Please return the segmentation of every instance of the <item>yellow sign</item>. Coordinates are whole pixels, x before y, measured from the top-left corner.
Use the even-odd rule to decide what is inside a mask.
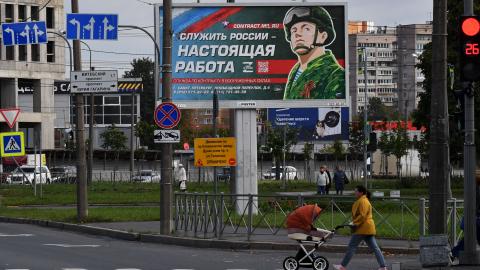
[[[0,133],[0,155],[3,157],[9,157],[24,156],[25,154],[24,133],[22,132],[7,132],[5,133]]]
[[[196,167],[231,166],[236,166],[237,163],[236,158],[236,141],[234,137],[226,137],[224,138],[200,138],[194,139],[194,164]]]

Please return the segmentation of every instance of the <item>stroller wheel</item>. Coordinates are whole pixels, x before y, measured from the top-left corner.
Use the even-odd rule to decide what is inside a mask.
[[[325,257],[321,256],[316,256],[312,264],[312,268],[316,270],[327,270],[329,266],[329,262],[328,261]]]
[[[290,256],[286,258],[285,259],[283,262],[283,266],[284,270],[297,270],[299,268],[299,264],[295,257]]]

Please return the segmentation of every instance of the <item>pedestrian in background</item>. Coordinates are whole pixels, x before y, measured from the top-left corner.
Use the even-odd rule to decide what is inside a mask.
[[[316,178],[317,190],[317,194],[322,195],[322,194],[326,194],[326,186],[328,182],[328,178],[327,174],[325,170],[325,166],[321,165],[323,166],[320,166],[320,170]]]
[[[335,186],[336,191],[336,195],[343,195],[344,187],[345,184],[348,184],[348,179],[344,171],[337,165],[335,168],[335,172],[333,178]]]
[[[186,181],[187,183],[186,171],[183,165],[184,164],[179,164],[178,176],[179,184],[180,191],[185,192],[186,192],[187,188],[187,186]]]
[[[328,196],[329,192],[329,191],[331,187],[332,181],[332,177],[330,171],[329,171],[327,166],[325,165],[323,165],[325,169],[325,172],[327,176],[326,195],[327,194]]]
[[[375,254],[379,266],[379,270],[387,270],[384,257],[381,250],[378,246],[375,238],[376,230],[372,212],[372,207],[369,201],[370,194],[364,186],[359,185],[355,189],[355,195],[357,199],[352,207],[352,223],[351,225],[353,233],[350,240],[347,251],[340,265],[334,265],[334,268],[338,270],[345,270],[351,259],[355,253],[358,246],[363,240]]]

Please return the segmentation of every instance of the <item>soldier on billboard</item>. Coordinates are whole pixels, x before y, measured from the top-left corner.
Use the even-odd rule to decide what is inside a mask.
[[[288,10],[284,18],[284,27],[287,41],[290,42],[290,46],[292,50],[298,57],[298,61],[290,72],[284,94],[284,99],[330,99],[345,98],[345,72],[343,67],[339,65],[333,53],[325,47],[333,43],[336,36],[332,19],[329,13],[322,7],[313,6],[311,7],[294,7]]]

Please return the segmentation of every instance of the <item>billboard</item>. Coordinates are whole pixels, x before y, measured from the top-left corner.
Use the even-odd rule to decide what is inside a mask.
[[[182,108],[210,108],[214,89],[217,90],[221,108],[232,108],[253,107],[257,108],[347,106],[348,94],[348,70],[344,66],[348,62],[346,26],[346,8],[344,4],[302,3],[294,4],[226,4],[213,6],[209,4],[178,4],[173,7],[172,88],[172,100]],[[158,5],[156,9],[157,14],[155,24],[158,37],[162,37],[163,6]]]
[[[286,108],[278,109],[268,109],[268,120],[274,127],[287,125],[290,127],[298,129],[298,139],[301,141],[324,141],[345,140],[349,140],[349,111],[348,107],[326,107],[322,108],[296,108],[290,109]]]

